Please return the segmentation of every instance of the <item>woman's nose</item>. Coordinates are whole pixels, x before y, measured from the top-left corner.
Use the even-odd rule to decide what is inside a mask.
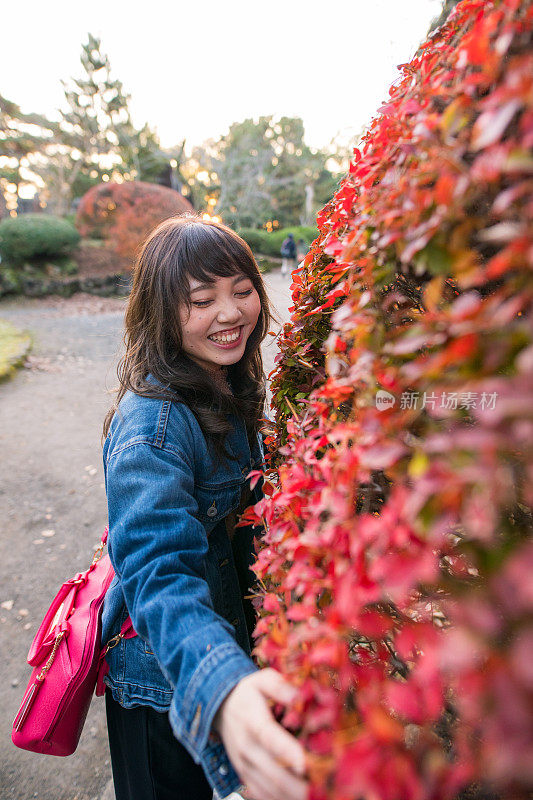
[[[217,316],[218,322],[231,323],[237,322],[242,317],[242,313],[236,302],[232,299],[225,300],[227,301],[222,302],[218,310]]]

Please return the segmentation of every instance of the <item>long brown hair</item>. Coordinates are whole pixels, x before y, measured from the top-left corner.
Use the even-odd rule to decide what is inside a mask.
[[[154,229],[142,245],[134,267],[133,282],[125,315],[125,354],[120,360],[117,369],[119,384],[115,401],[104,420],[103,435],[107,436],[111,421],[122,398],[128,389],[142,396],[184,401],[195,415],[205,436],[212,441],[217,453],[225,455],[224,440],[231,427],[227,417],[228,412],[243,416],[249,437],[258,430],[263,411],[265,397],[264,378],[260,345],[267,333],[271,318],[268,299],[262,278],[252,253],[246,242],[227,226],[192,215],[169,218]],[[227,368],[227,375],[233,394],[222,392],[212,376],[183,351],[179,309],[185,305],[190,309],[189,279],[212,283],[214,277],[232,276],[241,273],[248,277],[259,294],[261,309],[257,324],[248,339],[242,359]],[[151,374],[160,384],[146,380]]]

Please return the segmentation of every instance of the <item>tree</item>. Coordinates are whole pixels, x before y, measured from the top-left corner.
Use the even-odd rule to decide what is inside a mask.
[[[137,131],[133,130],[130,136],[122,140],[120,151],[126,169],[137,180],[161,184],[181,192],[185,181],[181,172],[182,163],[184,159],[184,153],[185,139],[173,148],[166,150],[162,149],[156,134],[145,124],[141,130]]]
[[[104,176],[133,177],[128,172],[121,153],[121,147],[130,142],[135,133],[128,107],[129,97],[124,94],[122,83],[111,76],[111,68],[108,56],[102,53],[100,40],[89,33],[87,43],[82,46],[81,62],[84,72],[81,77],[63,83],[67,108],[61,112],[60,134],[48,151],[47,158],[43,171],[57,213],[67,213],[72,197],[101,181]]]
[[[6,205],[8,209],[16,209],[17,199],[21,186],[38,186],[39,180],[35,170],[40,155],[58,132],[58,124],[47,119],[44,115],[23,113],[16,103],[0,95],[0,139],[2,150],[0,158],[0,195],[2,199],[2,207]]]
[[[63,83],[67,108],[61,112],[59,133],[53,145],[49,147],[43,173],[58,214],[67,212],[73,197],[81,197],[91,186],[107,180],[143,180],[166,183],[169,177],[163,177],[172,160],[182,160],[183,145],[170,152],[163,151],[155,133],[146,125],[138,131],[132,121],[129,108],[130,95],[125,94],[122,82],[113,77],[109,58],[102,51],[100,39],[89,33],[87,43],[82,46],[81,62],[83,69],[82,76]]]
[[[272,161],[274,155],[271,143],[267,135],[269,128],[269,118],[261,117],[257,123],[250,119],[232,125],[228,133],[219,143],[219,155],[214,165],[220,182],[220,193],[216,209],[229,223],[241,227],[259,227],[272,217]]]
[[[216,198],[217,202],[215,209],[228,223],[237,227],[260,227],[275,218],[281,226],[293,224],[309,224],[313,222],[318,202],[315,198],[315,188],[318,181],[323,192],[328,153],[314,152],[304,143],[304,130],[302,120],[298,118],[262,116],[257,120],[248,119],[232,125],[227,135],[217,142],[212,142],[204,149],[196,149],[194,156],[199,175],[204,175],[200,192]]]
[[[216,203],[221,189],[218,175],[214,169],[218,168],[219,156],[219,143],[213,139],[209,139],[199,146],[193,148],[190,156],[179,162],[179,173],[183,180],[182,192],[196,209],[208,208],[208,201]]]
[[[283,117],[270,129],[275,133],[271,140],[276,156],[277,164],[273,164],[272,174],[275,178],[273,185],[273,203],[277,218],[283,226],[294,224],[313,224],[314,186],[319,174],[324,168],[324,159],[320,153],[313,153],[304,141],[304,129],[302,119]]]
[[[44,196],[55,213],[62,215],[70,211],[73,198],[79,198],[92,186],[107,180],[141,180],[163,184],[180,192],[185,180],[180,171],[184,143],[168,151],[162,149],[156,134],[145,124],[139,131],[133,124],[129,108],[129,95],[125,94],[121,81],[113,77],[108,56],[102,52],[100,39],[90,34],[81,54],[82,76],[63,83],[66,103],[58,122],[52,122],[42,115],[22,113],[16,104],[0,96],[0,137],[4,154],[0,159],[0,188],[8,197],[8,206],[16,208],[19,185],[30,182],[45,191]]]

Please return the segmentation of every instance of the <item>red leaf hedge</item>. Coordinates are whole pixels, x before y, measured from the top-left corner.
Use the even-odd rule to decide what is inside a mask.
[[[81,199],[76,216],[76,226],[83,237],[102,239],[109,243],[120,255],[132,258],[141,243],[149,232],[164,219],[194,210],[189,202],[177,192],[165,187],[140,181],[120,183],[103,183],[91,188]]]
[[[369,129],[335,198],[318,214],[319,236],[294,279],[292,319],[281,336],[281,353],[273,378],[275,420],[267,497],[253,508],[268,526],[256,568],[265,590],[257,633],[260,659],[286,673],[300,688],[300,702],[286,717],[311,752],[312,800],[426,800],[452,797],[465,787],[490,788],[507,797],[526,798],[533,787],[533,542],[531,538],[533,488],[533,321],[532,317],[533,219],[533,7],[527,0],[463,0],[402,71]]]

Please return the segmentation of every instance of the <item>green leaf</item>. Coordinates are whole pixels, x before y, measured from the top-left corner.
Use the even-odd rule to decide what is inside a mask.
[[[440,244],[432,240],[414,258],[415,265],[424,269],[434,275],[447,275],[451,274],[451,269],[453,261],[451,254]]]

